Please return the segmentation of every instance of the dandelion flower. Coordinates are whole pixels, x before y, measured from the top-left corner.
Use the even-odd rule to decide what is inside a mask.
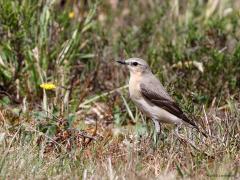
[[[46,90],[52,90],[56,88],[56,87],[57,86],[52,83],[44,83],[40,85],[40,87]]]
[[[70,19],[71,19],[75,17],[75,14],[72,10],[71,13],[70,11],[68,15]]]

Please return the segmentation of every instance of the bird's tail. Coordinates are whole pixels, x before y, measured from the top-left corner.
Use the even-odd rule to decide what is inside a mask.
[[[195,117],[191,117],[190,119],[185,115],[183,115],[182,119],[194,128],[199,132],[205,137],[208,138],[207,134],[201,130],[199,128],[196,124],[195,121],[196,123],[196,118]]]
[[[206,138],[208,138],[208,135],[206,133],[199,129],[200,128],[196,125],[192,126]]]

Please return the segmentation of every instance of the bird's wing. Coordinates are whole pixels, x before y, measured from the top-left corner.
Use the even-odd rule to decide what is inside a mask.
[[[140,85],[140,89],[143,96],[152,103],[157,106],[165,110],[179,118],[192,125],[196,127],[195,123],[190,120],[183,112],[179,107],[177,103],[172,100],[161,95],[161,92],[156,92],[145,85],[146,84],[141,83]]]

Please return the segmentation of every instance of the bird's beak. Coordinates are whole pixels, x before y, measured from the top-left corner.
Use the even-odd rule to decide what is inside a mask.
[[[127,63],[123,60],[117,60],[118,63],[125,65],[127,65]]]

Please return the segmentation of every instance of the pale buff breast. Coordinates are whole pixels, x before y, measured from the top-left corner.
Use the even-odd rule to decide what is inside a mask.
[[[132,75],[131,76],[129,82],[129,92],[131,100],[132,100],[139,109],[149,117],[151,117],[151,115],[144,105],[141,102],[142,97],[143,99],[140,89],[140,84],[141,80],[140,76]]]
[[[131,74],[129,82],[129,91],[130,97],[134,102],[142,97],[140,90],[140,88],[141,76],[136,74],[136,75]]]

